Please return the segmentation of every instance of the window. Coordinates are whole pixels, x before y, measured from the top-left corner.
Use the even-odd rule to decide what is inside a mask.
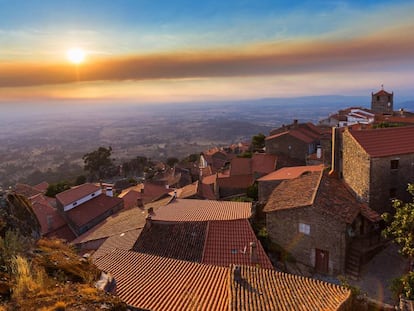
[[[399,165],[399,160],[397,159],[393,159],[395,160],[391,160],[390,163],[390,168],[393,169],[398,169]]]
[[[92,193],[91,195],[92,197],[95,196],[95,193]]]
[[[73,206],[76,206],[77,204],[77,202],[75,202],[74,201]]]
[[[299,223],[299,232],[307,235],[310,235],[310,225],[302,223]]]
[[[380,100],[380,96],[377,96],[376,100],[379,101]]]

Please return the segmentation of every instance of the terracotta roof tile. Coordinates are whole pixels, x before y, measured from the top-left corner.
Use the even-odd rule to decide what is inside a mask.
[[[247,175],[251,174],[252,170],[251,166],[252,164],[251,158],[235,158],[231,160],[230,167],[230,176],[241,175]]]
[[[99,190],[101,188],[98,186],[93,184],[87,183],[85,183],[62,192],[56,195],[56,199],[64,206],[65,206],[78,200],[82,198]]]
[[[228,268],[213,266],[166,258],[128,251],[116,250],[95,261],[98,268],[113,274],[117,283],[116,293],[127,304],[136,308],[155,311],[160,310],[228,310]]]
[[[42,192],[43,193],[45,193],[48,187],[49,187],[49,183],[48,183],[45,181],[42,182],[34,186],[33,187],[38,190]]]
[[[146,222],[147,212],[138,208],[132,208],[134,209],[122,210],[115,214],[107,218],[101,223],[85,233],[81,235],[72,242],[75,244],[82,243],[93,240],[96,240],[119,234],[135,229],[143,228]]]
[[[122,200],[118,198],[108,196],[104,194],[102,194],[88,201],[73,208],[65,213],[69,219],[75,223],[79,227],[83,226],[94,219],[119,205],[123,204]]]
[[[300,310],[342,310],[346,304],[350,304],[351,296],[350,290],[340,286],[305,277],[279,272],[272,270],[241,266],[241,279],[234,278],[234,273],[230,271],[230,310],[241,310],[245,311],[252,310],[279,310],[283,311]],[[234,272],[234,267],[230,270]]]
[[[283,180],[296,178],[303,174],[303,173],[308,172],[322,171],[323,169],[323,165],[314,165],[310,166],[304,166],[284,167],[282,168],[269,174],[258,179],[258,181],[264,181]]]
[[[247,202],[238,202],[224,201],[206,200],[184,199],[176,199],[169,204],[160,208],[154,212],[152,219],[162,221],[198,221],[221,220],[227,220],[248,218],[251,217],[251,203]]]
[[[212,185],[210,185],[202,183],[200,187],[199,186],[199,191],[198,195],[202,198],[210,200],[213,200],[217,199],[213,189]]]
[[[108,237],[105,241],[91,256],[93,260],[95,260],[101,257],[118,249],[123,250],[131,250],[139,236],[142,230],[143,229],[134,229],[124,232]]]
[[[272,193],[264,209],[265,212],[271,212],[279,210],[311,206],[317,211],[328,215],[350,224],[362,210],[363,206],[356,199],[342,180],[329,176],[320,171],[318,172],[306,173],[294,179],[283,181]],[[370,217],[375,218],[374,212],[370,210]]]
[[[198,188],[200,183],[201,182],[197,181],[193,183],[185,186],[169,193],[170,196],[174,196],[176,194],[178,198],[186,198],[195,196],[198,192]]]
[[[46,234],[45,236],[49,238],[53,238],[51,237],[62,239],[68,242],[71,242],[74,238],[75,240],[76,236],[72,230],[70,229],[69,225],[66,224],[58,229]]]
[[[371,95],[376,96],[381,96],[383,95],[388,96],[393,94],[394,93],[389,93],[383,89],[382,89],[377,92]]]
[[[308,206],[312,206],[322,175],[321,171],[303,173],[300,177],[289,180],[286,180],[276,187],[270,196],[268,202],[263,211],[266,212]]]
[[[407,154],[414,153],[414,126],[407,126],[405,127],[400,127],[353,131],[348,131],[368,154],[372,157],[384,157],[402,154]]]
[[[230,264],[259,266],[263,268],[273,269],[273,266],[260,243],[257,239],[248,220],[246,219],[239,219],[241,220],[219,221],[211,221],[208,223],[207,236],[205,242],[202,262],[208,264],[229,267]],[[250,254],[250,242],[256,243],[257,261],[251,263]]]
[[[152,221],[147,224],[133,247],[133,250],[138,252],[165,257],[189,261],[196,262],[201,262],[207,226],[207,222],[181,222],[177,223],[169,222],[162,222]]]
[[[172,190],[164,186],[151,183],[142,183],[135,186],[124,189],[118,197],[123,198],[127,196],[126,200],[129,205],[133,203],[132,202],[135,198],[135,204],[138,197],[142,199],[144,203],[152,202],[159,199],[168,194]],[[127,195],[131,191],[135,192],[131,195]]]
[[[17,183],[15,187],[15,191],[16,193],[24,196],[27,198],[37,195],[42,193],[43,192],[29,185],[21,183]]]
[[[67,224],[66,222],[56,209],[51,205],[46,197],[42,194],[38,194],[29,198],[32,205],[33,210],[41,226],[41,231],[43,235],[45,235]]]
[[[255,174],[253,173],[267,174],[275,170],[277,162],[277,157],[278,156],[269,154],[261,153],[257,153],[252,155],[252,173]]]

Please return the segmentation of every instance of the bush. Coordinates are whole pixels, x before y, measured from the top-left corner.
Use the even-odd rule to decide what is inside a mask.
[[[0,237],[0,264],[1,268],[5,271],[11,271],[11,262],[14,257],[22,254],[29,248],[30,242],[28,239],[20,235],[18,231],[8,230],[5,234],[4,238]]]

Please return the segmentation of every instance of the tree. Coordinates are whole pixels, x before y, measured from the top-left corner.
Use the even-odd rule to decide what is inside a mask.
[[[387,213],[382,215],[384,220],[390,224],[387,227],[382,233],[387,237],[393,238],[395,242],[401,246],[401,254],[408,257],[413,260],[414,256],[414,184],[409,184],[407,190],[413,197],[412,202],[404,202],[400,200],[394,200],[393,205],[395,212],[394,217]]]
[[[414,252],[414,184],[409,184],[407,190],[413,197],[412,202],[404,202],[400,200],[394,200],[393,205],[395,212],[394,216],[392,216],[388,213],[383,214],[382,216],[385,221],[389,223],[385,230],[384,228],[383,234],[387,237],[393,238],[395,243],[399,244],[401,246],[400,253],[410,259],[410,263],[413,264]],[[401,277],[395,280],[393,286],[395,293],[398,296],[401,292],[407,299],[414,300],[414,271],[410,271]]]
[[[70,184],[66,181],[62,181],[54,184],[50,184],[47,189],[45,193],[46,196],[50,197],[54,197],[59,193],[64,191],[70,189]]]
[[[173,167],[180,161],[177,158],[173,157],[169,157],[168,159],[167,157],[166,163],[169,167]]]
[[[252,137],[251,148],[253,152],[256,151],[262,150],[265,146],[265,138],[266,136],[262,133],[258,133],[260,134],[255,135]]]
[[[85,183],[86,181],[86,176],[84,175],[80,175],[76,178],[75,185],[80,185]]]
[[[89,172],[93,179],[97,177],[97,178],[101,179],[102,178],[107,177],[113,174],[114,166],[113,161],[111,157],[112,148],[99,147],[98,149],[89,153],[85,154],[82,158],[84,161],[84,170]]]

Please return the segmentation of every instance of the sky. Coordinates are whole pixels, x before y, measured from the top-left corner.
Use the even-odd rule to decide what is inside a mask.
[[[267,0],[206,0],[202,1],[112,0],[0,0],[0,102],[71,101],[123,102],[140,103],[208,101],[335,94],[344,95],[369,95],[383,87],[399,96],[413,96],[414,74],[414,2],[401,0],[389,1],[293,0],[289,1]],[[80,47],[85,53],[85,60],[77,65],[67,60],[67,50]]]

